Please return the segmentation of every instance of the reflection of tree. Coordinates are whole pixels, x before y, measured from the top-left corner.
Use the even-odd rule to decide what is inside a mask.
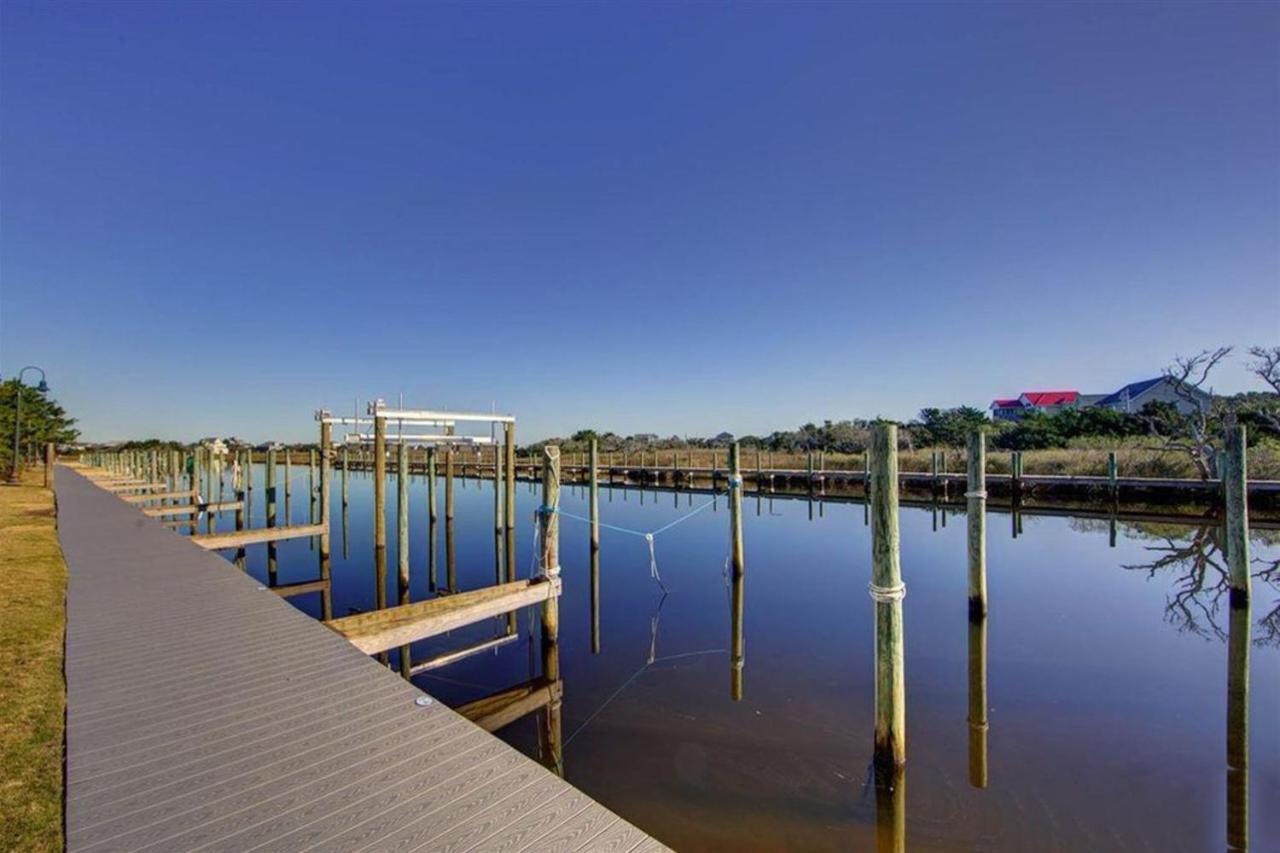
[[[1227,635],[1218,623],[1223,597],[1229,592],[1230,582],[1221,530],[1216,527],[1198,527],[1188,539],[1162,530],[1155,538],[1163,540],[1163,544],[1147,546],[1147,550],[1157,556],[1152,562],[1122,566],[1127,570],[1146,572],[1148,578],[1173,576],[1173,590],[1166,603],[1166,620],[1182,632],[1225,640]],[[1258,621],[1256,644],[1280,646],[1280,598]],[[1280,593],[1280,559],[1272,560],[1253,560],[1261,568],[1252,574],[1255,601],[1263,587],[1268,587]]]

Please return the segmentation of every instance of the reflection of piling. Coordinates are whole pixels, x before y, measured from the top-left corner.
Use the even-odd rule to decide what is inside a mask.
[[[1246,429],[1242,424],[1228,427],[1226,437],[1226,466],[1223,481],[1225,493],[1227,556],[1231,587],[1230,600],[1232,604],[1243,604],[1249,601],[1250,593],[1247,491],[1247,466]]]
[[[410,604],[409,499],[408,446],[404,441],[400,441],[397,450],[397,553],[398,605]],[[409,679],[411,671],[411,653],[410,646],[406,644],[399,648],[400,672],[403,678]]]
[[[325,583],[321,593],[322,617],[325,621],[332,619],[331,548],[330,525],[331,491],[330,482],[332,463],[332,451],[331,424],[323,420],[320,427],[319,500],[319,522],[324,525],[319,540],[319,560],[320,578]]]
[[[598,446],[597,439],[591,439],[589,454],[589,504],[590,532],[589,536],[590,564],[591,639],[591,650],[593,654],[600,652],[600,610],[599,587],[599,529]]]
[[[970,617],[968,624],[968,715],[969,737],[969,783],[976,788],[986,788],[988,783],[987,742],[988,726],[987,677],[987,622],[985,617]]]
[[[375,593],[375,606],[379,610],[386,608],[386,519],[385,515],[386,491],[386,418],[379,416],[375,416],[374,461],[374,507]]]
[[[1244,851],[1248,849],[1249,698],[1250,621],[1251,615],[1249,602],[1231,605],[1228,641],[1227,757],[1227,849],[1231,851]]]
[[[875,763],[882,767],[896,767],[906,761],[904,654],[902,627],[902,600],[906,590],[901,578],[899,546],[897,428],[895,424],[879,423],[874,426],[872,440],[871,495],[872,582],[869,588],[875,604],[875,635],[876,647],[875,670]]]
[[[743,694],[744,646],[744,553],[742,527],[742,504],[743,482],[741,472],[739,443],[734,442],[730,449],[729,508],[732,570],[731,583],[731,698],[735,701],[740,701]]]
[[[560,460],[558,447],[549,444],[543,448],[543,500],[540,516],[542,571],[546,577],[553,579],[559,577],[559,520]],[[541,604],[541,652],[543,677],[552,684],[560,681],[560,668],[558,648],[559,617],[557,596],[551,595]],[[556,693],[546,708],[544,735],[548,747],[549,767],[558,775],[563,776],[561,724],[561,699]]]
[[[435,591],[437,584],[437,509],[436,486],[436,449],[432,447],[427,447],[427,490],[428,512],[428,586],[431,591]]]
[[[874,772],[876,805],[876,853],[905,853],[905,808],[906,804],[905,767],[901,765],[894,766],[878,766]]]
[[[985,435],[980,429],[970,434],[968,441],[967,466],[968,564],[968,584],[969,612],[972,618],[985,616],[987,603],[986,576],[986,524]]]

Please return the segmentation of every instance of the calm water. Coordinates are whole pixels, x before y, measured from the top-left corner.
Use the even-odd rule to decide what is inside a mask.
[[[971,761],[981,758],[968,725],[970,673],[984,650],[966,615],[965,516],[902,509],[908,756],[904,800],[906,847],[916,850],[1207,850],[1228,847],[1227,699],[1229,615],[1215,531],[1176,525],[1121,526],[1112,548],[1106,522],[1024,516],[1022,535],[1012,539],[1009,516],[993,513],[989,523],[986,788],[971,783]],[[876,844],[876,791],[867,781],[872,747],[872,603],[867,595],[871,546],[861,504],[828,504],[812,511],[801,501],[746,498],[745,687],[741,702],[730,697],[730,607],[725,571],[729,521],[725,499],[656,537],[656,557],[667,595],[652,578],[644,539],[607,529],[601,535],[601,651],[592,655],[587,525],[562,519],[561,663],[564,685],[564,763],[569,781],[667,843],[684,850],[859,850]],[[1256,578],[1250,623],[1249,844],[1255,850],[1280,850],[1280,621],[1276,587]],[[537,618],[523,613],[519,642],[414,679],[420,687],[453,706],[516,684],[537,675]],[[373,607],[371,479],[353,473],[344,553],[338,474],[334,479],[334,615]],[[494,583],[492,483],[458,482],[455,533],[458,586],[467,590]],[[656,530],[704,503],[708,496],[601,488],[601,520],[639,531]],[[428,598],[426,480],[415,477],[410,493],[413,599]],[[314,579],[317,556],[303,540],[279,546],[280,583]],[[535,491],[519,483],[517,535],[520,575],[528,575]],[[499,633],[496,621],[413,647],[415,660]],[[1280,536],[1260,530],[1252,540],[1256,572],[1280,562]],[[535,721],[529,717],[500,734],[531,756],[538,752]],[[395,602],[395,483],[388,487],[389,601]],[[307,519],[306,474],[295,468],[294,521]],[[565,487],[562,508],[586,516],[585,489]],[[266,580],[265,546],[249,549],[248,571]],[[255,472],[254,527],[262,524],[262,466]],[[318,594],[292,599],[308,613],[319,615]],[[445,577],[442,484],[439,575]]]

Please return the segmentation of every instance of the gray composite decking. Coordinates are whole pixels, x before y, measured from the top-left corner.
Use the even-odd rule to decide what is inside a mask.
[[[57,470],[58,530],[69,571],[66,644],[67,712],[66,844],[71,851],[290,850],[660,850],[664,847],[534,762],[436,701],[423,708],[414,702],[425,694],[213,553],[205,551],[67,467]]]

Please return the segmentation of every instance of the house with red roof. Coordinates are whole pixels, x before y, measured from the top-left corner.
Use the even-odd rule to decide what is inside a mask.
[[[993,419],[1015,421],[1032,412],[1055,413],[1063,409],[1087,405],[1103,395],[1083,395],[1074,390],[1058,390],[1056,391],[1025,391],[1015,398],[1002,398],[994,400],[990,407]]]

